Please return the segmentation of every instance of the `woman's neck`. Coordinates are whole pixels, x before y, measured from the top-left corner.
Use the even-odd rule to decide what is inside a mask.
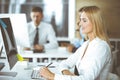
[[[91,42],[95,37],[94,34],[90,33],[92,34],[88,34],[88,37]]]

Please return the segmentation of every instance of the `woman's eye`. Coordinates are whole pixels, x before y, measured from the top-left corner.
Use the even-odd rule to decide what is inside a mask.
[[[83,20],[83,22],[88,22],[85,20]]]

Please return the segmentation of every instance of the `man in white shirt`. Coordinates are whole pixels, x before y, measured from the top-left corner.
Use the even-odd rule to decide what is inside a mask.
[[[43,16],[43,12],[42,8],[38,7],[33,7],[31,13],[30,13],[32,21],[28,23],[28,30],[30,41],[31,48],[24,48],[27,49],[33,49],[41,51],[48,49],[51,49],[59,47],[58,46],[57,40],[55,34],[55,32],[52,26],[49,24],[42,21]],[[34,39],[36,35],[36,28],[38,28],[38,39],[39,39],[37,44],[34,44]]]

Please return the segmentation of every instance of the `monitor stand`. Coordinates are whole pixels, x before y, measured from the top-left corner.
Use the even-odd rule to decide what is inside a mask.
[[[15,77],[17,74],[17,72],[2,72],[0,71],[0,76],[10,76]],[[0,69],[1,71],[5,65],[4,63],[0,63]]]
[[[0,70],[2,70],[5,65],[4,63],[0,63]]]
[[[16,77],[17,73],[18,72],[0,72],[0,76],[9,76]]]

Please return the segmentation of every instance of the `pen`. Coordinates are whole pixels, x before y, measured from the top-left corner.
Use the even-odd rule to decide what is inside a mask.
[[[52,62],[46,66],[47,67],[49,67],[52,63]]]

